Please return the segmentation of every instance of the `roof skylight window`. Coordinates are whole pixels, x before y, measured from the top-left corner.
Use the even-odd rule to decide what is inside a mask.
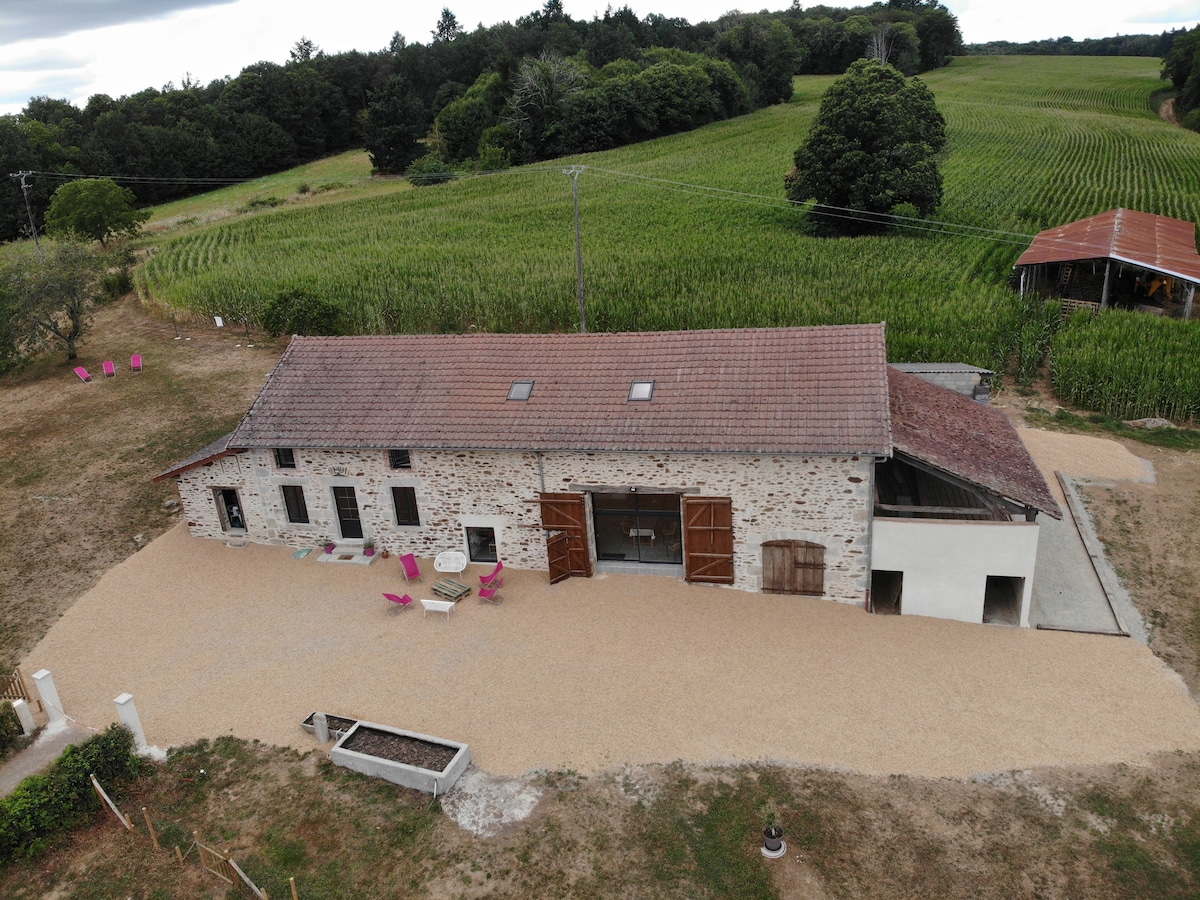
[[[631,401],[647,401],[652,398],[654,387],[654,381],[634,381],[631,385],[628,398]]]
[[[511,386],[507,396],[507,400],[517,400],[524,401],[530,398],[534,383],[531,379],[527,381],[514,381]]]

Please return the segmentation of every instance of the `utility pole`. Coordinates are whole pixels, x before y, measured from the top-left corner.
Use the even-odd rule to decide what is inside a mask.
[[[21,189],[23,194],[29,220],[31,232],[36,244],[40,252],[40,243],[32,212],[29,195],[32,185],[26,183],[26,178],[34,174],[32,171],[23,171],[16,173],[10,173],[10,177],[19,177],[21,180]]]
[[[587,168],[583,166],[572,166],[569,170],[564,170],[564,174],[571,178],[572,182],[574,209],[574,221],[576,252],[577,291],[580,314],[580,334],[586,334],[586,312],[581,235],[579,203],[579,190],[578,177]]]

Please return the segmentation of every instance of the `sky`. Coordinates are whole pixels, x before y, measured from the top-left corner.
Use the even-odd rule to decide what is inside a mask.
[[[62,98],[82,107],[94,93],[118,97],[191,79],[203,84],[225,76],[236,76],[243,67],[259,61],[286,62],[291,47],[304,36],[327,53],[383,50],[397,30],[411,43],[428,43],[443,6],[449,7],[465,29],[512,20],[541,8],[543,0],[263,0],[0,0],[0,114],[17,113],[33,95]],[[1200,0],[942,0],[957,17],[966,43],[996,40],[1024,41],[1070,36],[1076,39],[1154,32],[1200,24]],[[735,7],[734,0],[627,0],[639,17],[654,13],[695,22],[715,19]],[[576,20],[602,15],[609,0],[563,0],[564,11]],[[829,6],[867,5],[867,0],[826,0]],[[773,0],[764,7],[783,10],[791,0]]]

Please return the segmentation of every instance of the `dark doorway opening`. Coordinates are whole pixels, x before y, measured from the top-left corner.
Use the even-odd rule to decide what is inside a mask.
[[[346,539],[360,539],[364,536],[354,488],[347,486],[333,488],[336,511],[342,537]]]
[[[903,586],[903,572],[890,570],[872,570],[871,577],[871,599],[872,609],[875,613],[889,615],[901,615],[902,590]]]
[[[632,491],[617,493],[596,493],[592,494],[594,527],[597,557],[602,560],[620,560],[643,563],[680,565],[683,561],[681,531],[680,495],[668,493],[642,493]]]
[[[1024,577],[1006,576],[987,576],[984,601],[983,622],[1016,626],[1020,625],[1020,615],[1025,581]]]
[[[245,531],[245,522],[244,515],[238,494],[235,489],[216,489],[216,502],[223,532]]]

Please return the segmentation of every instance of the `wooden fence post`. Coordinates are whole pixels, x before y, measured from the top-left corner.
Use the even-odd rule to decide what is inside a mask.
[[[299,900],[298,894],[295,882],[294,876],[289,878],[289,883],[291,891],[292,896],[292,900]]]
[[[175,844],[175,851],[178,859],[180,863],[181,867],[185,865],[184,858],[183,854],[178,844]]]
[[[148,831],[150,835],[155,849],[161,851],[161,847],[155,830],[150,819],[147,808],[143,806],[142,810]]]

